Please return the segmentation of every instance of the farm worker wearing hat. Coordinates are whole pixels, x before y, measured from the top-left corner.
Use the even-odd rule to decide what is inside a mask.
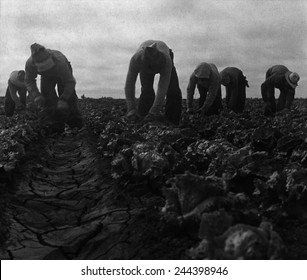
[[[243,112],[245,104],[246,96],[246,87],[249,87],[248,82],[243,74],[243,72],[239,69],[235,67],[228,67],[223,70],[220,73],[221,80],[221,84],[225,86],[226,90],[226,104],[227,108],[237,113],[239,113]]]
[[[222,108],[221,97],[221,85],[220,76],[217,68],[214,64],[210,63],[202,62],[196,68],[191,75],[187,89],[187,113],[194,113],[193,106],[193,98],[196,85],[200,95],[198,106],[198,110],[204,115],[209,115],[218,114],[220,109]]]
[[[136,119],[140,116],[149,121],[154,120],[159,120],[161,116],[160,112],[164,104],[166,97],[165,110],[165,115],[168,120],[175,124],[179,123],[181,115],[182,96],[176,71],[173,60],[174,55],[172,51],[164,42],[156,40],[147,40],[141,44],[135,53],[131,58],[125,84],[125,94],[127,106],[127,115],[128,119]],[[141,93],[139,100],[138,107],[136,107],[135,92],[135,85],[138,74],[140,75]],[[153,86],[154,82],[154,78],[156,74],[160,74],[156,96]]]
[[[72,128],[76,127],[81,129],[82,125],[82,117],[78,107],[78,98],[75,89],[76,81],[73,75],[71,64],[67,59],[60,51],[47,49],[39,44],[35,43],[31,45],[31,57],[27,60],[25,68],[25,83],[31,97],[36,105],[45,112],[51,128],[60,132],[64,130],[65,122]],[[36,82],[37,75],[41,75],[41,94],[39,91]],[[57,86],[58,96],[56,92],[55,86]]]
[[[268,115],[274,114],[276,111],[280,111],[286,108],[290,109],[294,99],[295,94],[295,90],[298,84],[297,84],[300,78],[296,72],[292,72],[286,67],[282,65],[275,65],[268,69],[266,73],[266,80],[262,83],[261,88],[261,92],[263,100],[265,103],[265,114]],[[277,106],[275,100],[275,94],[274,89],[276,88],[280,90],[280,95],[278,99]]]
[[[4,108],[6,116],[10,117],[13,116],[15,109],[17,110],[21,110],[26,108],[26,101],[27,89],[25,83],[25,71],[23,70],[16,70],[11,73],[8,82],[8,86],[6,91]],[[17,95],[18,92],[18,97]]]

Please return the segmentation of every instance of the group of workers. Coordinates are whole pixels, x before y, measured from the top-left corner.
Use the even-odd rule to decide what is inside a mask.
[[[25,70],[13,71],[10,76],[5,97],[5,112],[7,116],[12,116],[15,110],[25,109],[27,92],[30,98],[39,110],[44,112],[50,123],[56,131],[63,131],[66,123],[72,128],[81,128],[83,124],[81,114],[78,105],[78,99],[75,88],[76,84],[71,65],[67,58],[60,51],[48,49],[34,42],[31,46],[31,55],[26,62]],[[163,41],[149,40],[142,43],[130,60],[125,86],[125,94],[127,106],[127,118],[132,121],[143,119],[147,121],[157,121],[165,119],[175,124],[180,123],[182,108],[182,95],[174,62],[174,53]],[[246,87],[249,87],[248,82],[242,71],[235,67],[228,67],[220,72],[213,63],[202,62],[195,69],[191,75],[187,89],[187,113],[192,114],[197,112],[204,116],[218,114],[222,107],[221,85],[226,87],[226,104],[227,108],[237,113],[243,112],[246,98]],[[286,108],[290,109],[294,99],[297,84],[300,78],[298,74],[281,65],[275,65],[267,70],[265,80],[261,86],[261,93],[264,104],[264,115],[273,115],[277,112]],[[138,74],[141,82],[141,93],[137,104],[135,94],[135,86]],[[193,103],[196,85],[200,96],[197,108]],[[154,88],[154,79],[156,74],[160,74],[156,94]],[[280,95],[276,105],[274,88],[280,89]],[[36,81],[37,75],[41,75],[41,85],[39,91]],[[161,116],[161,111],[164,106],[165,114]]]
[[[4,109],[7,116],[13,116],[15,109],[25,108],[26,104],[26,93],[29,92],[29,99],[34,102],[35,106],[42,112],[44,122],[47,123],[51,130],[55,132],[60,132],[64,131],[66,122],[71,128],[81,128],[83,125],[82,116],[78,106],[78,99],[75,88],[76,84],[71,65],[67,58],[60,51],[48,49],[39,44],[35,43],[31,45],[31,55],[26,62],[25,66],[25,70],[13,71],[8,82],[8,88],[6,92]],[[41,76],[40,90],[38,89],[36,81],[37,75]]]

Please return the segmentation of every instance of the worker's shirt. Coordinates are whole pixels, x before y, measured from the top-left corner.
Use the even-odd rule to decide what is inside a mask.
[[[262,89],[265,90],[272,87],[280,89],[281,90],[286,88],[288,84],[286,80],[284,75],[280,74],[275,74],[266,79],[266,80],[262,85]]]
[[[198,83],[198,79],[195,75],[195,73],[200,72],[204,73],[207,72],[209,77],[209,86],[207,90],[208,92],[207,97],[202,108],[206,112],[213,104],[215,100],[218,96],[220,89],[220,76],[217,67],[213,64],[201,63],[194,71],[190,77],[189,83],[187,89],[187,104],[188,108],[193,108],[193,99],[195,91],[195,88]]]
[[[273,88],[271,87],[277,88],[281,90],[288,89],[289,87],[289,91],[291,89],[287,82],[284,74],[290,70],[286,67],[282,65],[277,65],[275,66],[274,66],[269,69],[268,70],[266,74],[266,78],[265,82],[262,83],[261,88],[262,91],[266,91],[269,88]]]
[[[9,80],[14,86],[22,88],[26,88],[25,82],[18,79],[18,72],[20,71],[13,71],[10,76]]]
[[[160,74],[156,96],[153,104],[149,112],[149,113],[157,115],[160,111],[164,103],[165,98],[169,85],[171,76],[172,68],[172,61],[170,55],[170,50],[164,42],[160,41],[153,40],[149,40],[142,43],[136,52],[131,58],[125,84],[125,93],[128,110],[128,112],[136,108],[135,97],[135,85],[137,77],[140,72],[150,75]],[[143,62],[144,52],[145,48],[150,46],[154,43],[156,43],[155,48],[164,55],[165,59],[165,63],[160,67],[153,69],[148,68]]]
[[[73,76],[71,66],[67,59],[60,51],[48,49],[52,56],[55,66],[48,70],[43,72],[39,73],[35,64],[31,57],[27,60],[25,68],[26,72],[25,79],[25,83],[28,90],[31,95],[35,97],[40,93],[37,87],[36,80],[37,75],[41,75],[42,78],[53,80],[62,85],[64,89],[60,99],[68,100],[75,91],[76,80]]]
[[[230,81],[229,85],[224,85],[227,86],[232,86],[236,87],[241,79],[243,75],[242,71],[239,69],[235,67],[227,67],[220,72],[221,79],[223,82],[223,78],[225,74],[226,75],[229,77],[229,81]]]
[[[17,91],[21,90],[22,91],[26,91],[26,87],[25,82],[18,79],[18,72],[20,71],[13,71],[10,76],[10,77],[8,81],[8,86],[10,94],[10,95],[12,99],[15,103],[15,105],[18,101]]]

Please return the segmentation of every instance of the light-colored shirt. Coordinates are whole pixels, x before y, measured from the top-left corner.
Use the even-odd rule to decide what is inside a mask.
[[[135,85],[138,74],[142,71],[146,72],[150,75],[160,73],[160,78],[158,84],[158,88],[154,102],[149,112],[149,113],[157,115],[160,111],[164,103],[165,97],[169,86],[172,69],[172,61],[170,55],[170,49],[164,42],[155,40],[149,40],[142,43],[136,52],[131,58],[125,84],[125,93],[128,111],[128,112],[136,108],[135,97]],[[155,43],[155,48],[165,56],[165,63],[163,67],[157,72],[153,72],[149,69],[146,69],[143,64],[144,50],[145,48],[150,46]]]
[[[39,73],[31,56],[27,61],[25,68],[26,72],[25,77],[25,83],[28,90],[31,96],[36,97],[39,93],[36,82],[36,78],[38,74],[44,77],[50,78],[57,81],[62,83],[64,87],[63,94],[62,92],[61,98],[66,100],[69,99],[75,90],[76,81],[72,73],[70,64],[66,57],[59,51],[47,49],[50,52],[55,63],[54,67],[46,72]]]

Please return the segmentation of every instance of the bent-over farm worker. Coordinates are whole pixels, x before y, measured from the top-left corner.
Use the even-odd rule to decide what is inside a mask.
[[[269,68],[266,73],[265,80],[261,86],[261,92],[262,98],[265,103],[265,115],[271,115],[278,111],[285,109],[290,109],[294,99],[295,94],[295,90],[298,84],[297,84],[300,78],[296,72],[291,72],[286,66],[282,65],[276,65]],[[276,105],[275,98],[275,88],[280,89],[280,94]]]
[[[187,89],[187,113],[194,113],[193,106],[193,99],[196,85],[200,95],[198,106],[198,110],[204,115],[209,115],[218,114],[220,109],[222,108],[221,87],[220,75],[217,68],[214,64],[210,63],[202,62],[196,68],[191,75]]]
[[[31,55],[26,63],[25,70],[26,70],[25,81],[26,85],[31,97],[36,105],[45,111],[50,122],[50,126],[56,131],[63,131],[66,122],[72,129],[73,127],[82,128],[82,117],[78,105],[78,99],[75,88],[76,84],[76,81],[73,75],[71,64],[66,57],[60,51],[48,49],[41,45],[36,43],[31,45]],[[37,75],[41,75],[41,94],[39,91],[36,82]],[[57,86],[57,91],[56,93],[55,86]]]
[[[158,120],[166,97],[165,110],[165,115],[168,120],[175,124],[179,123],[181,116],[182,95],[179,86],[178,76],[173,61],[173,52],[163,41],[153,40],[147,40],[140,45],[135,54],[131,58],[125,84],[125,94],[127,105],[127,117],[130,119],[134,119],[138,116],[145,117],[145,120]],[[135,86],[138,73],[140,76],[141,90],[141,94],[139,99],[138,108],[136,108],[135,91]],[[154,83],[154,78],[156,74],[160,74],[157,91],[156,95],[153,87]]]
[[[13,116],[15,109],[17,110],[21,110],[26,108],[26,101],[27,89],[25,83],[25,71],[23,70],[16,70],[11,73],[8,81],[8,85],[5,96],[5,101],[4,108],[6,116],[10,117]],[[17,95],[18,92],[18,97]]]
[[[225,86],[226,90],[226,104],[227,108],[237,113],[242,113],[244,109],[246,97],[246,87],[249,87],[248,82],[243,74],[241,70],[235,67],[227,67],[220,72],[221,84]]]

